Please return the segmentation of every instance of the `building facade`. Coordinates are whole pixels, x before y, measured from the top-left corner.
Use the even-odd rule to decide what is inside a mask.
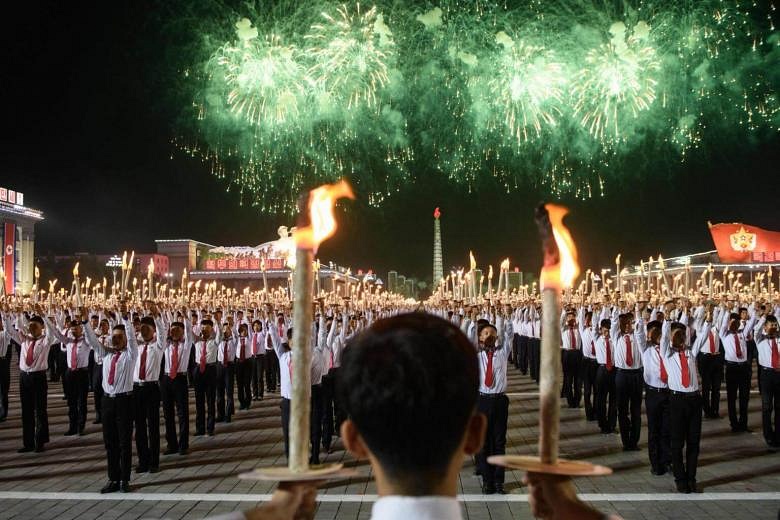
[[[2,234],[3,254],[2,270],[4,282],[4,294],[30,294],[34,281],[34,258],[35,224],[43,220],[43,212],[24,205],[24,194],[4,187],[0,187],[0,230]]]

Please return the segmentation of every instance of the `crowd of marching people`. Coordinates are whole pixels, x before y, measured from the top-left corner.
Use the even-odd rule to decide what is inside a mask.
[[[2,332],[0,336],[0,419],[7,417],[12,352],[18,356],[22,428],[21,452],[43,452],[50,437],[47,404],[48,383],[61,379],[68,408],[68,436],[83,435],[90,415],[89,392],[93,392],[93,423],[102,425],[109,479],[102,492],[129,491],[132,472],[158,472],[161,455],[187,456],[191,434],[190,395],[195,395],[194,437],[219,435],[219,424],[233,421],[237,413],[272,393],[281,398],[280,419],[287,453],[293,368],[291,307],[288,302],[245,301],[104,301],[78,306],[64,302],[32,302],[8,298],[2,305]],[[643,429],[643,400],[650,470],[655,476],[672,472],[678,492],[697,492],[696,472],[703,419],[721,419],[721,393],[725,382],[727,415],[733,434],[747,433],[751,379],[756,372],[762,403],[763,438],[770,449],[780,449],[780,353],[776,303],[730,299],[641,298],[636,295],[615,293],[586,298],[566,297],[560,318],[562,378],[561,398],[568,408],[584,408],[584,418],[605,435],[619,434],[624,451],[638,451]],[[489,463],[488,456],[505,453],[509,406],[507,383],[510,369],[539,382],[542,320],[538,299],[533,296],[474,304],[436,299],[423,303],[365,304],[342,299],[337,303],[318,299],[312,324],[310,465],[320,464],[321,450],[330,451],[343,422],[349,417],[337,390],[342,357],[355,337],[379,320],[415,311],[436,315],[461,330],[472,344],[479,368],[479,389],[474,406],[485,418],[485,439],[474,455],[484,494],[504,493],[504,469]],[[164,439],[160,430],[161,412],[164,420]]]

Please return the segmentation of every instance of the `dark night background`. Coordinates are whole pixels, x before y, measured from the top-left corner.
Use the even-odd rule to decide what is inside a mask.
[[[199,161],[181,156],[170,143],[172,119],[179,107],[165,107],[158,94],[165,86],[164,48],[171,38],[150,21],[160,15],[162,2],[102,2],[91,4],[32,2],[21,10],[6,10],[2,23],[3,71],[0,86],[2,160],[0,164],[0,185],[24,192],[27,205],[43,210],[47,219],[37,227],[37,254],[82,252],[111,253],[127,249],[150,253],[156,238],[191,238],[218,245],[253,245],[276,238],[277,226],[292,223],[289,218],[260,215],[250,207],[239,207],[237,194],[227,192]],[[639,181],[607,186],[606,196],[585,201],[563,200],[573,212],[568,220],[585,266],[611,265],[618,251],[629,261],[662,253],[666,256],[714,249],[705,222],[738,221],[780,230],[777,177],[780,152],[778,135],[771,141],[755,146],[746,142],[728,143],[709,155]],[[496,264],[506,255],[528,272],[539,268],[540,254],[532,217],[534,205],[544,196],[532,187],[508,195],[489,187],[472,194],[449,186],[446,180],[426,175],[377,210],[353,203],[342,217],[340,233],[321,248],[319,257],[385,273],[388,269],[429,278],[432,264],[432,210],[441,206],[445,267],[467,263],[468,250],[473,248],[481,265]]]

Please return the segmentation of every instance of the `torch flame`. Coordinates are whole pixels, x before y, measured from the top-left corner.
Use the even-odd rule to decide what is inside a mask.
[[[510,262],[509,258],[506,258],[501,264],[501,269],[507,271],[509,271],[508,270],[510,266]]]
[[[36,265],[35,270],[35,277],[37,280],[40,276],[39,268]]]
[[[73,271],[73,275],[74,277],[78,277],[79,275],[79,263],[81,262],[77,262],[74,267]]]
[[[470,269],[472,270],[476,269],[476,265],[477,266],[475,258],[472,251],[470,251],[469,254],[470,265]]]
[[[553,235],[558,251],[558,263],[548,265],[546,259],[541,274],[541,289],[550,288],[558,290],[571,287],[574,281],[579,274],[580,270],[577,260],[577,250],[569,231],[563,223],[563,218],[569,213],[567,208],[552,204],[546,204],[545,208],[548,213]]]
[[[296,229],[294,236],[296,247],[303,249],[310,249],[316,252],[320,244],[335,233],[337,226],[333,210],[337,199],[344,197],[354,199],[354,195],[348,183],[343,179],[334,184],[320,186],[310,192],[308,205],[310,216],[310,225],[303,228]]]
[[[147,274],[150,275],[154,272],[154,263],[152,258],[150,258],[150,262],[149,262],[147,270]]]
[[[435,219],[439,219],[441,215],[440,208],[438,207],[436,207],[434,213],[434,217]]]
[[[488,278],[491,279],[493,278],[493,268],[491,264],[489,267]]]
[[[127,251],[124,251],[123,254],[122,259],[122,263],[121,267],[123,271],[126,270],[127,266]]]
[[[616,265],[620,265],[621,255],[622,254],[618,254],[615,259],[615,261]]]

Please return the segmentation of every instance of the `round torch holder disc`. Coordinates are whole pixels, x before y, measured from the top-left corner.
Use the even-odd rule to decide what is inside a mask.
[[[575,477],[576,476],[603,476],[612,474],[612,469],[608,467],[594,464],[584,461],[578,461],[563,459],[558,459],[556,464],[544,464],[539,457],[533,456],[511,455],[496,455],[488,457],[488,462],[491,464],[511,469],[518,469],[533,473],[538,473],[559,475]]]
[[[250,480],[285,482],[329,480],[335,480],[354,477],[359,475],[356,470],[344,467],[342,463],[337,464],[326,464],[310,466],[306,471],[300,472],[293,472],[286,466],[281,466],[257,468],[250,472],[244,473],[239,475],[239,479]]]

